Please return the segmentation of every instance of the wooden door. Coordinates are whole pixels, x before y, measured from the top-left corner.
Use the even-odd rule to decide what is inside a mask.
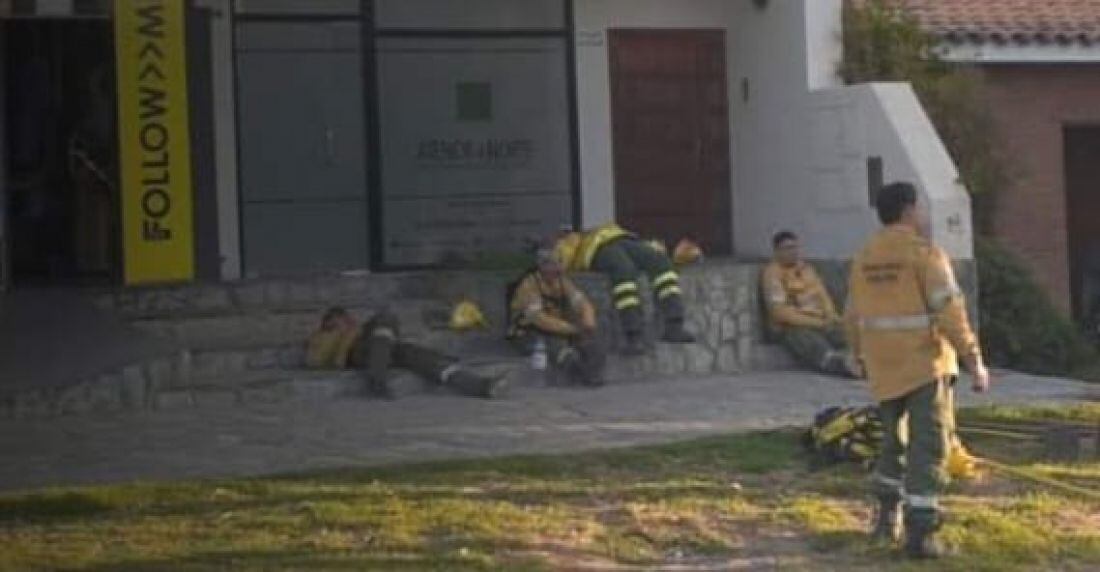
[[[708,254],[730,254],[731,248],[730,149],[724,32],[708,30],[620,30],[609,31],[609,47],[613,133],[616,218],[620,224],[646,237],[661,238],[671,245],[686,236],[700,242]]]
[[[1074,315],[1082,319],[1090,301],[1083,298],[1094,298],[1100,285],[1100,232],[1100,126],[1066,127],[1064,134],[1068,245],[1069,249],[1069,263]]]

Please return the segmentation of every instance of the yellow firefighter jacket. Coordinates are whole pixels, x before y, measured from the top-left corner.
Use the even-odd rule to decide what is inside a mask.
[[[308,367],[324,369],[329,368],[343,368],[348,365],[349,357],[351,351],[360,336],[360,329],[347,329],[318,330],[311,335],[307,343],[306,362]]]
[[[847,336],[855,355],[862,359],[875,399],[884,401],[902,397],[926,384],[958,373],[957,355],[968,356],[980,354],[980,347],[968,321],[964,298],[956,282],[949,258],[944,252],[905,227],[894,225],[884,229],[870,239],[853,261],[849,281],[849,300],[845,316]]]
[[[839,319],[839,315],[831,298],[815,270],[812,266],[804,262],[788,267],[774,261],[765,267],[762,276],[763,290],[772,327],[777,329],[785,327],[799,327],[822,328],[834,323]]]
[[[564,276],[558,281],[544,281],[537,271],[527,274],[517,287],[510,302],[511,313],[515,318],[511,335],[517,335],[516,329],[535,328],[547,333],[563,336],[576,335],[579,331],[578,324],[594,328],[596,322],[595,309],[583,292],[570,280]],[[570,316],[574,316],[574,321],[569,320]]]
[[[599,249],[610,242],[631,234],[614,223],[608,223],[589,231],[569,233],[557,241],[554,248],[554,256],[567,271],[584,272],[590,269],[592,260]]]

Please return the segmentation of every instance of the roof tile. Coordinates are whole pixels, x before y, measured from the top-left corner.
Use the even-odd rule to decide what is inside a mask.
[[[993,43],[1014,42],[1024,44],[1100,44],[1100,0],[897,0],[910,13],[915,16],[925,29],[946,41],[953,43]]]

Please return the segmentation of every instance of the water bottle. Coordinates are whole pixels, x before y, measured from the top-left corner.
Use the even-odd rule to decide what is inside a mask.
[[[548,364],[548,360],[547,347],[545,342],[541,337],[536,339],[531,357],[531,368],[536,371],[546,371]]]

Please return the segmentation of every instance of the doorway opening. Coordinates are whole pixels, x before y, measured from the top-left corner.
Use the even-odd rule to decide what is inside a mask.
[[[4,107],[0,135],[5,138],[4,200],[7,219],[10,277],[15,286],[97,285],[116,283],[120,274],[116,102],[113,32],[110,19],[15,19],[0,21],[0,59]]]
[[[697,241],[709,254],[726,255],[732,252],[731,205],[731,168],[725,32],[717,30],[619,29],[609,31],[616,219],[626,227],[648,237],[658,238],[670,245],[684,237]]]

